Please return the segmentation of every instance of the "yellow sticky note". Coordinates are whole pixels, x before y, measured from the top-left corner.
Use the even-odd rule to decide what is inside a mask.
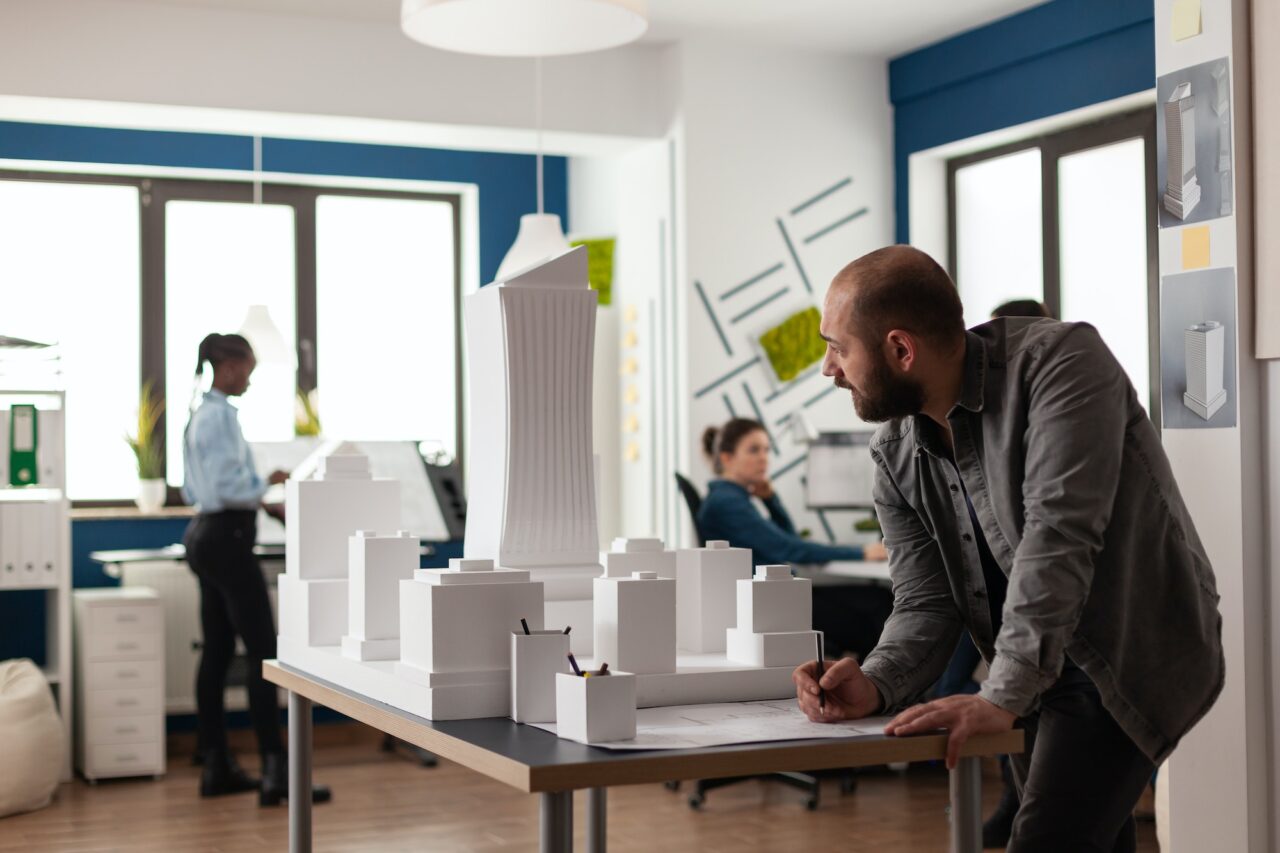
[[[631,462],[637,462],[640,458],[640,448],[639,443],[635,441],[630,441],[625,448],[625,458]]]
[[[635,414],[630,414],[624,421],[623,428],[624,432],[631,433],[635,433],[639,431],[639,417]]]
[[[1190,227],[1182,229],[1182,264],[1184,270],[1200,269],[1208,267],[1210,262],[1210,234],[1208,225]]]
[[[1201,17],[1201,0],[1174,0],[1172,12],[1172,40],[1177,41],[1182,41],[1200,34],[1202,30]]]
[[[639,400],[639,392],[636,385],[632,384],[627,386],[624,393],[624,401],[628,404],[636,404]]]
[[[620,369],[621,375],[632,375],[638,373],[638,361],[633,357],[624,360],[621,365]]]
[[[630,329],[624,334],[622,342],[622,348],[631,349],[638,346],[638,337],[637,333],[634,329]]]

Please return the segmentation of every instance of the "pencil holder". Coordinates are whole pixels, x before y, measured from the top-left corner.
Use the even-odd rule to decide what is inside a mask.
[[[567,673],[570,669],[567,657],[570,650],[569,636],[557,630],[539,630],[531,633],[515,632],[511,634],[511,719],[521,723],[552,722],[556,720],[556,696],[555,677],[557,673]]]
[[[555,675],[557,732],[560,737],[584,743],[597,743],[633,739],[636,733],[636,677],[632,673],[619,673],[590,677],[561,673]]]

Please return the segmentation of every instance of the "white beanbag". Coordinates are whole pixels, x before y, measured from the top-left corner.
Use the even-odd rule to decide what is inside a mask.
[[[48,805],[57,787],[68,747],[48,683],[39,669],[28,658],[0,662],[0,817],[42,808]]]

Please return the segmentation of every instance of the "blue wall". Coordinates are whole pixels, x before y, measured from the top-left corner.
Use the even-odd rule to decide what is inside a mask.
[[[1155,83],[1153,0],[1056,0],[892,60],[889,65],[890,100],[894,104],[896,240],[909,243],[908,157],[914,152],[1153,88]]]
[[[505,253],[516,237],[520,215],[536,211],[536,173],[533,155],[271,138],[262,139],[262,170],[269,172],[473,183],[479,187],[479,266],[482,285],[492,280]],[[253,170],[253,138],[236,135],[113,129],[0,121],[0,158],[213,169]],[[560,215],[567,232],[567,160],[562,157],[545,157],[544,162],[545,210]]]

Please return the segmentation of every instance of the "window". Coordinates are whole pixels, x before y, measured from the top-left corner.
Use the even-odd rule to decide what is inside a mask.
[[[210,332],[233,333],[241,329],[251,305],[263,305],[286,342],[296,339],[294,246],[295,242],[294,209],[289,205],[175,200],[165,205],[165,371],[169,416],[167,420],[167,475],[170,485],[183,485],[182,439],[192,403],[197,400],[194,375],[199,343]],[[295,365],[260,358],[247,393],[235,402],[247,441],[289,441],[294,434]],[[209,390],[212,377],[207,367],[199,391]]]
[[[457,313],[452,205],[434,201],[322,195],[316,201],[317,272],[316,289],[319,407],[325,431],[350,439],[431,441],[456,456],[457,416],[453,406],[440,404],[457,396],[455,320]]]
[[[1053,317],[1094,324],[1127,373],[1154,422],[1159,423],[1158,378],[1158,303],[1155,224],[1147,214],[1155,208],[1154,159],[1154,111],[1142,110],[956,159],[948,162],[950,262],[970,325],[984,322],[999,302],[1024,297],[1044,302]]]
[[[75,501],[133,496],[136,492],[136,463],[123,437],[135,429],[139,394],[139,191],[134,185],[58,182],[46,179],[0,181],[0,334],[59,345],[67,400],[66,433],[66,479],[68,496]]]
[[[124,437],[136,427],[139,388],[149,381],[166,406],[159,432],[165,437],[167,480],[174,488],[182,483],[181,440],[196,393],[209,387],[209,374],[198,389],[194,377],[198,343],[208,332],[239,332],[251,306],[264,306],[290,354],[276,361],[261,357],[249,391],[236,403],[249,441],[286,441],[295,435],[296,392],[317,390],[318,412],[326,437],[426,441],[461,459],[460,222],[458,195],[264,184],[258,199],[249,183],[0,171],[0,335],[60,343],[67,395],[68,493],[78,503],[128,503],[137,492],[137,469]]]

